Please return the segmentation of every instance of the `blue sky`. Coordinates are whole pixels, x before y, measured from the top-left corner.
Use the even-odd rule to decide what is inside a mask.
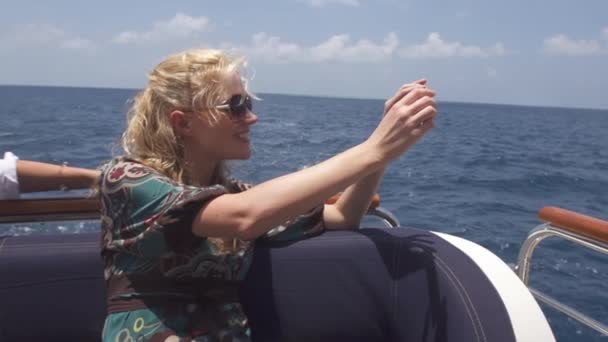
[[[57,0],[51,1],[3,0],[0,15],[0,84],[20,84],[139,88],[145,84],[146,74],[165,55],[191,47],[219,47],[234,50],[249,57],[253,91],[262,92],[371,98],[387,98],[400,84],[425,76],[437,91],[440,100],[449,101],[608,108],[608,0],[501,1],[459,0],[448,1],[346,0],[172,1],[87,1]]]

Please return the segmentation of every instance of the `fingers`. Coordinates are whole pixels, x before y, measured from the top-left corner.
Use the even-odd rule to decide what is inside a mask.
[[[402,85],[400,89],[402,89],[408,87],[422,86],[426,86],[427,84],[427,80],[425,79],[421,79]]]
[[[413,103],[409,105],[409,110],[412,114],[412,118],[415,118],[416,114],[420,112],[427,107],[432,107],[436,109],[437,105],[435,98],[428,95],[423,95],[423,96],[417,99]]]
[[[414,89],[414,86],[407,84],[409,85],[405,85],[398,90],[396,94],[385,102],[384,111],[385,114],[402,98]]]
[[[434,90],[424,87],[418,87],[413,89],[399,100],[395,105],[399,105],[406,106],[412,104],[419,99],[425,97],[429,97],[433,98],[436,94]]]
[[[420,79],[418,80],[412,83],[414,83],[422,85],[426,85],[427,84],[427,80],[425,79]]]
[[[421,123],[434,119],[437,113],[437,104],[435,98],[435,91],[421,84],[426,84],[426,80],[420,80],[415,83],[405,85],[398,91],[397,95],[387,102],[390,107],[389,111],[384,113],[393,115],[400,121],[407,124],[410,130],[416,130]],[[435,127],[433,121],[431,126]]]
[[[420,87],[425,87],[427,83],[427,79],[419,79],[419,80],[409,83],[402,85],[393,97],[389,98],[385,103],[384,110],[385,115],[394,104],[414,89]]]
[[[412,136],[414,136],[416,140],[417,140],[423,136],[435,127],[435,123],[433,118],[429,120],[424,122],[411,132]]]
[[[417,128],[422,127],[430,123],[434,124],[434,120],[437,114],[437,110],[435,106],[429,105],[422,109],[410,118],[410,122],[412,122],[413,126]]]

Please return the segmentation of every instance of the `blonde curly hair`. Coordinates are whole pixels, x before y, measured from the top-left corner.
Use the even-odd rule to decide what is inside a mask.
[[[207,49],[193,49],[171,55],[158,64],[150,74],[147,86],[136,95],[128,112],[128,126],[122,137],[122,147],[126,154],[178,182],[191,185],[192,179],[185,164],[183,147],[170,122],[169,114],[175,110],[209,113],[205,118],[212,125],[218,122],[219,116],[225,114],[212,108],[221,102],[227,91],[222,80],[227,76],[241,71],[245,63],[244,58],[230,56],[221,50]],[[228,173],[225,163],[221,162],[217,167],[212,181],[216,184],[223,184],[227,181]],[[243,79],[243,85],[246,89],[246,80]]]

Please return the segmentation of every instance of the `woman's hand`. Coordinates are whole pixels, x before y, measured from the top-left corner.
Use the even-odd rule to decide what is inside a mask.
[[[399,157],[435,126],[434,119],[437,113],[435,97],[435,91],[426,86],[426,80],[420,80],[413,83],[406,84],[399,89],[395,95],[386,101],[385,106],[385,114],[375,131],[371,134],[366,143],[371,144],[383,163],[388,163]]]
[[[416,88],[426,88],[427,84],[427,79],[421,79],[416,81],[402,85],[395,95],[391,98],[387,99],[384,105],[384,111],[383,115],[386,115],[387,113],[397,101],[402,97],[398,95],[404,92],[406,93]]]
[[[376,171],[360,179],[345,190],[335,204],[325,206],[324,217],[325,225],[327,229],[355,229],[359,227],[363,217],[367,212],[369,207],[383,177],[385,166]],[[383,117],[391,112],[400,100],[415,89],[422,89],[426,88],[427,81],[423,79],[402,86],[394,96],[386,101],[384,108]],[[431,94],[426,91],[421,94]]]

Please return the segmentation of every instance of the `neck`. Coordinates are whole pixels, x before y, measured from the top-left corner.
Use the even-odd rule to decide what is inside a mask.
[[[189,180],[190,185],[199,186],[207,186],[212,185],[211,183],[216,169],[219,165],[219,161],[210,160],[202,157],[198,154],[189,151],[185,151],[186,170]]]

